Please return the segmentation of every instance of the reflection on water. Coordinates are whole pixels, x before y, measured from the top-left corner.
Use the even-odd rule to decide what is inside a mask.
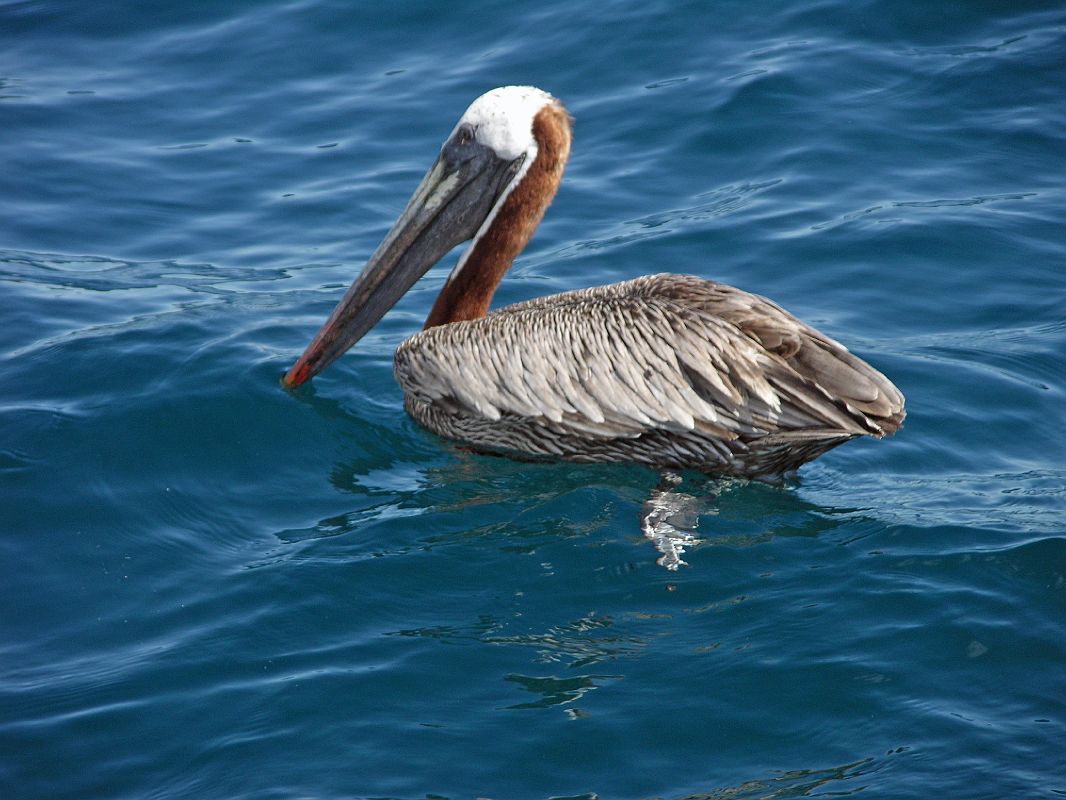
[[[816,536],[844,525],[853,529],[866,519],[860,509],[823,507],[806,501],[796,490],[799,481],[793,478],[789,484],[775,485],[735,478],[665,474],[642,505],[640,513],[640,529],[660,553],[657,563],[671,571],[688,564],[682,557],[686,549],[706,545],[721,547],[747,547],[764,544],[782,536]],[[702,519],[704,526],[704,536],[695,535]]]
[[[776,777],[750,780],[733,786],[685,795],[681,800],[779,800],[815,796],[847,797],[863,793],[869,789],[869,782],[861,779],[881,771],[888,763],[886,759],[866,758],[855,762],[827,769],[806,769],[785,771]],[[890,756],[907,752],[908,748],[902,747],[889,752]]]
[[[858,507],[836,508],[807,502],[797,480],[780,486],[734,478],[715,478],[694,473],[661,475],[639,466],[528,463],[470,453],[421,430],[410,421],[392,430],[347,411],[339,401],[313,398],[314,410],[335,420],[344,458],[329,469],[329,482],[345,500],[338,512],[274,534],[286,544],[345,536],[348,557],[361,553],[378,557],[446,547],[494,546],[501,554],[530,555],[560,540],[578,540],[595,547],[610,541],[650,541],[657,552],[656,563],[672,572],[687,564],[685,552],[700,547],[732,548],[764,545],[779,537],[817,536],[844,526],[850,531],[879,530],[883,523]],[[419,461],[408,460],[417,449],[430,453]],[[418,517],[428,518],[431,524],[411,524]],[[645,558],[635,551],[636,564]]]
[[[677,570],[680,565],[688,565],[681,557],[686,548],[699,544],[701,540],[693,533],[698,525],[701,508],[700,498],[673,489],[683,480],[678,475],[666,474],[659,487],[653,491],[641,509],[641,529],[661,554],[657,563],[669,570]]]
[[[539,700],[507,706],[508,710],[536,709],[573,703],[590,691],[599,688],[604,680],[620,680],[623,676],[617,675],[581,675],[568,678],[538,677],[511,674],[506,676],[506,680],[520,685],[527,691],[542,695]],[[571,708],[566,711],[573,717],[578,716],[577,709]]]
[[[591,613],[571,622],[552,625],[540,631],[507,634],[508,622],[489,616],[481,616],[477,622],[465,626],[443,625],[396,631],[394,635],[413,637],[426,637],[450,644],[477,642],[488,645],[530,647],[536,651],[536,663],[561,663],[571,670],[636,654],[647,645],[646,638],[618,630],[610,617]]]

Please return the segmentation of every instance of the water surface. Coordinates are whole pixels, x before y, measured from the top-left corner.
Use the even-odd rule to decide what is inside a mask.
[[[1066,792],[1066,435],[1061,424],[1066,368],[1066,193],[1066,13],[1050,4],[941,2],[405,4],[379,8],[336,2],[74,3],[0,2],[0,777],[0,795],[19,798],[528,797],[1058,797]],[[560,96],[576,119],[574,152],[558,199],[496,296],[499,304],[660,271],[695,273],[768,295],[885,371],[908,396],[909,418],[894,439],[850,443],[805,468],[796,484],[779,487],[733,481],[704,486],[697,544],[676,573],[662,569],[637,520],[660,476],[636,466],[529,465],[468,454],[420,430],[404,415],[390,353],[420,325],[455,256],[433,270],[361,344],[305,390],[287,394],[277,384],[396,216],[463,109],[485,89],[529,82]]]

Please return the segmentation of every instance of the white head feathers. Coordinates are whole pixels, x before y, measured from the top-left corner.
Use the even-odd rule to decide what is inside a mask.
[[[456,128],[465,124],[474,128],[476,141],[492,149],[502,158],[509,160],[516,158],[524,153],[532,156],[536,155],[537,146],[532,133],[533,119],[542,108],[556,101],[551,94],[530,86],[507,86],[494,89],[477,98],[462,116]]]

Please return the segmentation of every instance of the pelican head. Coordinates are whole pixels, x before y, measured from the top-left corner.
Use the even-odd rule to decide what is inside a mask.
[[[443,145],[440,154],[413,194],[407,206],[302,356],[283,378],[284,386],[295,387],[315,376],[362,338],[428,269],[461,242],[475,239],[453,270],[427,322],[427,326],[484,314],[496,284],[529,238],[555,193],[569,150],[569,118],[557,100],[544,91],[529,86],[509,86],[492,90],[473,101]],[[537,182],[536,188],[518,192],[536,163],[555,178]],[[546,141],[553,157],[545,158]],[[545,118],[550,135],[543,135]]]

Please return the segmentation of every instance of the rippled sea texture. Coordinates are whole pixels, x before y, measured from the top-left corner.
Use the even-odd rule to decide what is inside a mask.
[[[0,14],[0,796],[7,798],[471,798],[1052,797],[1066,795],[1066,397],[1066,13],[1054,3],[871,2],[575,3],[114,2],[3,0]],[[663,570],[637,519],[660,477],[637,467],[532,466],[465,453],[412,425],[391,376],[391,350],[420,325],[455,256],[429,274],[366,340],[306,390],[287,394],[277,383],[387,229],[465,106],[485,89],[532,82],[563,98],[576,120],[574,154],[560,195],[497,295],[500,303],[662,271],[697,273],[770,296],[884,370],[908,396],[909,419],[894,439],[851,443],[807,467],[793,486],[687,481],[700,498],[699,538],[678,572]]]

